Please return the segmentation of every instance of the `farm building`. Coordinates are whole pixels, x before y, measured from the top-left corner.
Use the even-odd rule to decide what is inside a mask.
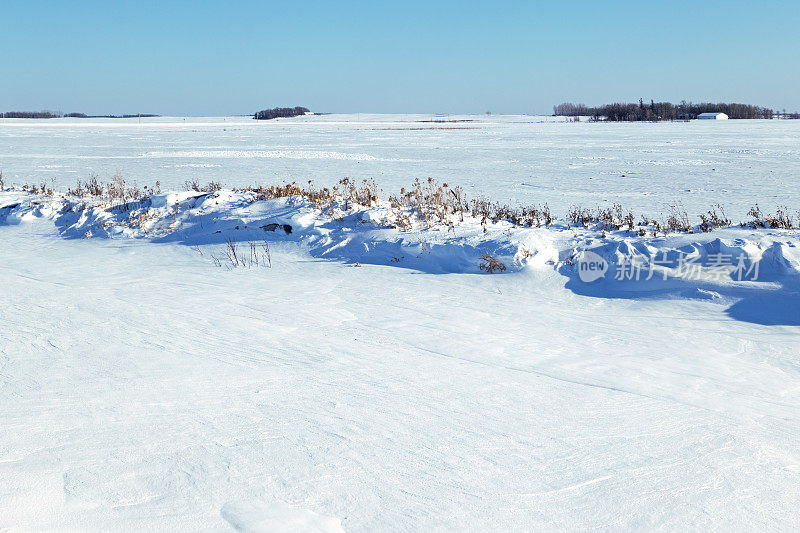
[[[727,114],[723,113],[711,112],[702,113],[697,116],[698,119],[717,120],[725,120],[729,118]]]

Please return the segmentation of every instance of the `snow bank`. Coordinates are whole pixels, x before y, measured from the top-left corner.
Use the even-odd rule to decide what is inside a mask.
[[[508,223],[491,224],[485,229],[475,220],[452,226],[422,227],[418,220],[406,231],[396,228],[396,212],[385,201],[373,207],[335,205],[324,212],[298,196],[260,200],[255,193],[221,190],[213,192],[174,192],[149,196],[138,201],[118,205],[94,204],[87,200],[63,196],[43,197],[17,191],[0,194],[0,223],[15,224],[30,217],[44,217],[52,220],[64,238],[135,238],[163,242],[179,242],[189,245],[225,244],[228,239],[238,241],[287,241],[300,243],[313,257],[339,260],[349,263],[375,264],[404,267],[429,272],[480,272],[481,257],[486,251],[518,270],[523,265],[518,261],[521,243],[514,238],[515,227]]]
[[[315,258],[335,260],[355,265],[368,264],[407,268],[430,273],[485,273],[487,257],[496,259],[506,273],[545,268],[555,269],[566,278],[566,287],[584,296],[632,298],[677,297],[717,299],[733,304],[738,299],[773,297],[781,300],[780,306],[759,310],[763,321],[781,323],[783,316],[800,316],[794,295],[800,286],[800,238],[797,231],[735,227],[719,228],[712,232],[657,235],[620,230],[608,232],[599,226],[582,228],[559,221],[547,227],[523,227],[506,221],[484,222],[468,216],[449,225],[424,223],[413,212],[382,201],[368,207],[338,201],[321,209],[299,196],[262,199],[253,191],[174,192],[152,195],[134,202],[112,205],[57,194],[51,197],[16,190],[0,193],[0,224],[17,224],[32,217],[50,218],[64,238],[131,238],[191,245],[224,245],[228,242],[295,242]],[[593,276],[586,276],[582,269],[593,267],[585,258],[594,257],[598,264]]]

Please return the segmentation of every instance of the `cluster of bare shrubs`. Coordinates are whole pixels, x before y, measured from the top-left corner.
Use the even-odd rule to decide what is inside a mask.
[[[608,207],[598,207],[594,210],[578,206],[571,206],[567,214],[567,219],[570,223],[582,226],[587,226],[591,224],[600,224],[602,231],[614,231],[619,230],[625,227],[630,231],[634,229],[634,216],[632,212],[624,210],[620,204],[615,203]]]
[[[430,177],[424,182],[417,179],[409,190],[401,189],[399,196],[393,195],[388,199],[394,209],[398,227],[405,229],[412,227],[407,212],[413,214],[426,228],[438,225],[453,227],[455,222],[463,222],[466,214],[479,219],[485,230],[488,222],[497,223],[504,220],[516,225],[525,226],[548,226],[552,223],[553,217],[547,204],[540,206],[513,207],[481,198],[468,200],[461,186],[451,187],[446,183],[440,184]]]
[[[665,223],[662,224],[656,223],[656,228],[665,234],[675,232],[692,233],[692,226],[689,220],[689,217],[682,205],[675,205],[670,207]]]
[[[566,219],[571,223],[586,226],[592,223],[599,223],[604,230],[609,229],[616,230],[626,227],[630,231],[635,229],[633,213],[629,211],[623,217],[621,205],[615,204],[610,208],[593,211],[579,207],[571,207]],[[642,215],[638,224],[638,233],[644,237],[648,228],[653,235],[675,233],[690,233],[695,230],[684,207],[680,204],[671,206],[667,214],[658,219],[650,219]],[[793,217],[786,206],[778,207],[774,215],[764,212],[757,204],[748,211],[751,220],[739,225],[743,227],[760,228],[795,229],[800,225],[800,211]],[[700,221],[696,228],[702,232],[710,232],[717,228],[732,226],[732,222],[720,204],[715,204],[705,213],[699,215]]]
[[[484,199],[479,200],[474,200],[471,202],[472,208],[471,212],[472,216],[481,219],[481,223],[485,226],[488,220],[495,224],[501,221],[507,221],[514,225],[532,227],[549,227],[553,220],[553,216],[547,203],[541,205],[523,206],[515,208],[498,202],[491,203]]]
[[[334,199],[342,199],[344,202],[344,210],[349,210],[352,205],[359,205],[369,207],[376,205],[379,199],[377,184],[374,179],[363,179],[361,186],[356,186],[355,182],[345,178],[332,188],[331,194]]]
[[[156,181],[155,186],[151,187],[145,186],[141,189],[135,184],[129,185],[122,175],[118,173],[112,177],[111,181],[104,183],[95,175],[91,175],[86,181],[78,180],[75,186],[68,188],[67,195],[82,198],[88,198],[100,204],[105,204],[112,209],[127,210],[131,208],[131,204],[139,201],[153,194],[161,194],[160,182]]]
[[[578,206],[571,206],[567,214],[567,221],[572,224],[587,227],[595,224],[602,232],[624,230],[631,232],[635,231],[639,236],[645,236],[649,230],[653,236],[678,232],[690,233],[694,230],[684,207],[679,204],[670,206],[666,214],[662,213],[659,218],[651,218],[641,214],[638,223],[632,211],[626,210],[617,202],[608,207],[598,207],[594,210]],[[708,229],[701,225],[702,231],[711,231],[711,228],[725,225],[720,222],[724,217],[724,213],[718,205],[709,211],[709,218],[701,214],[701,221],[706,220]],[[721,211],[721,215],[717,212],[717,208]]]
[[[482,271],[489,273],[503,272],[507,269],[504,263],[503,263],[493,255],[488,252],[484,250],[480,258],[479,269]]]
[[[761,211],[757,203],[747,214],[753,219],[746,223],[741,224],[742,227],[747,226],[754,228],[766,228],[795,229],[795,219],[788,213],[788,209],[784,206],[778,207],[775,215],[768,214]],[[799,225],[800,223],[800,211],[796,214]]]
[[[625,227],[625,231],[636,231],[641,236],[646,235],[646,228],[652,227],[654,236],[659,231],[663,232],[667,224],[661,224],[642,215],[637,226],[633,211],[624,209],[621,204],[615,203],[605,207],[598,206],[594,210],[579,206],[571,206],[567,212],[567,221],[571,224],[585,227],[596,225],[604,233],[608,231],[619,231]]]
[[[226,238],[225,250],[222,255],[211,254],[212,260],[217,267],[226,267],[230,269],[237,268],[250,268],[262,266],[272,268],[270,247],[268,242],[265,238],[260,244],[250,241],[247,248],[240,248],[234,237],[230,236]],[[202,250],[198,247],[196,249],[202,256]]]
[[[716,204],[704,214],[699,215],[701,222],[698,228],[703,232],[711,232],[714,228],[721,227],[726,227],[731,225],[731,221],[727,216],[724,209],[721,205]]]
[[[50,186],[44,181],[39,184],[25,184],[22,186],[22,190],[36,195],[40,195],[52,197],[54,195],[54,191],[52,181]]]
[[[312,181],[308,181],[307,187],[303,188],[295,182],[281,185],[253,185],[242,188],[233,188],[237,192],[250,192],[255,194],[254,201],[294,196],[298,196],[308,201],[317,208],[323,211],[327,211],[340,204],[345,211],[350,209],[355,205],[359,205],[369,207],[378,203],[379,198],[377,185],[374,179],[368,180],[363,180],[360,186],[348,178],[344,178],[331,188],[326,187],[319,189],[315,187]]]
[[[460,187],[451,188],[445,183],[440,185],[430,177],[423,183],[417,178],[409,190],[402,188],[399,196],[393,194],[389,199],[390,203],[400,221],[398,225],[402,228],[411,227],[410,218],[404,211],[411,213],[426,227],[432,227],[438,224],[452,226],[456,218],[460,221],[464,221],[464,213],[468,206],[463,191]]]
[[[204,186],[200,186],[199,180],[194,179],[191,181],[186,180],[184,186],[187,191],[204,192],[214,192],[223,189],[221,182],[210,182]]]

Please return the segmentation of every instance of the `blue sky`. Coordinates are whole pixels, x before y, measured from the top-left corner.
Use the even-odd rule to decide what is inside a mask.
[[[549,113],[556,102],[569,101],[597,104],[613,101],[664,100],[735,101],[800,111],[800,37],[800,2],[613,1],[495,2],[407,1],[403,2],[103,1],[76,0],[56,2],[4,0],[0,3],[0,109],[5,110],[59,110],[64,112],[211,115],[251,113],[266,106],[303,105],[317,111],[338,112]]]

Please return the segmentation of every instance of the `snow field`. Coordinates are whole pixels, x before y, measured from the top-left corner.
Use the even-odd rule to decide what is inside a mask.
[[[316,516],[338,518],[345,530],[590,528],[781,528],[795,524],[799,478],[797,327],[760,325],[733,319],[717,301],[679,298],[657,300],[588,298],[563,289],[565,278],[553,269],[525,269],[509,275],[429,274],[380,265],[349,268],[337,261],[319,260],[291,240],[273,243],[273,268],[223,270],[200,258],[189,246],[132,239],[64,239],[49,220],[39,217],[2,227],[0,282],[13,297],[0,300],[4,326],[0,332],[3,395],[0,524],[22,528],[143,529],[255,529],[290,507],[294,521]]]
[[[332,531],[529,530],[792,530],[800,527],[800,241],[797,230],[731,226],[704,233],[652,234],[556,221],[545,228],[467,218],[452,225],[426,224],[413,213],[381,201],[368,207],[336,200],[322,211],[300,196],[264,198],[244,189],[157,193],[119,206],[63,193],[90,172],[117,173],[176,192],[187,179],[242,185],[265,181],[331,184],[344,177],[372,177],[393,192],[417,175],[465,185],[469,196],[549,206],[562,217],[570,205],[601,206],[617,201],[638,212],[655,214],[680,200],[693,217],[721,199],[736,223],[752,204],[799,206],[796,121],[616,125],[552,123],[538,117],[459,117],[473,122],[427,123],[424,116],[321,116],[263,123],[239,118],[14,122],[0,124],[0,165],[7,185],[56,179],[52,197],[12,188],[0,194],[0,530]],[[225,259],[231,242],[244,255],[268,245],[271,262],[238,269]],[[714,262],[723,255],[758,267],[758,279],[738,279],[731,264],[720,273]],[[658,266],[651,277],[615,279],[633,261]],[[584,281],[587,257],[608,269],[600,279]],[[489,275],[480,268],[486,253],[504,264],[506,271]],[[681,276],[677,263],[694,260],[695,276]]]

